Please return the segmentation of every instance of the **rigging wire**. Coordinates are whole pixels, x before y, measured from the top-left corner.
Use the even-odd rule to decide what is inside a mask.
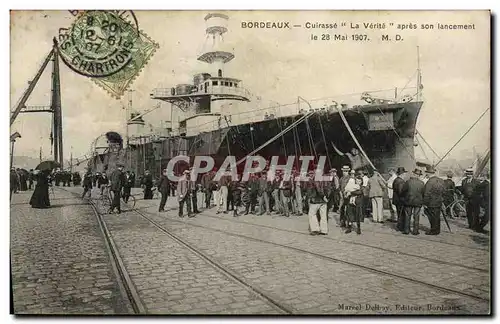
[[[377,108],[381,113],[386,120],[389,125],[391,125],[391,128],[396,135],[403,146],[408,153],[411,158],[415,161],[417,161],[416,160],[413,153],[412,153],[404,142],[403,140],[397,132],[393,125],[391,124],[393,124],[388,118],[386,114],[381,110],[379,106],[377,106]]]
[[[487,108],[479,117],[459,139],[448,151],[434,166],[435,167],[440,164],[447,155],[458,145],[461,141],[473,128],[481,119],[486,113],[491,108]]]
[[[259,151],[266,146],[274,141],[279,137],[281,136],[281,132],[280,132],[272,138],[267,141],[261,145],[256,149],[248,154],[237,162],[236,165],[240,164],[244,161],[245,161],[247,157],[252,155]],[[295,127],[300,123],[308,118],[313,114],[314,114],[314,110],[302,116],[296,121],[294,122],[285,129],[284,129],[282,133],[285,133],[289,131]]]
[[[413,74],[408,80],[404,87],[400,90],[399,94],[401,95],[405,89],[406,89],[409,84],[413,79],[417,73],[418,71],[419,70],[415,70]],[[400,97],[399,95],[398,98],[396,100],[397,102]]]
[[[416,134],[420,136],[420,137],[433,153],[439,160],[440,158],[440,157],[430,145],[425,139],[422,135],[420,131],[418,131],[417,129]],[[417,139],[418,141],[418,138]]]
[[[252,144],[252,148],[254,151],[255,147],[253,135],[254,128],[253,127],[253,122],[250,126],[250,132]]]
[[[418,138],[418,137],[415,136],[416,141],[417,141],[420,148],[426,159],[426,160],[431,161],[423,148],[423,147],[420,142]]]
[[[341,118],[345,125],[352,138],[357,145],[359,149],[374,170],[377,170],[359,143],[345,117],[340,107],[338,106],[337,105],[337,109],[339,113]]]
[[[308,139],[310,148],[310,153],[314,153],[315,158],[317,159],[316,150],[314,144],[313,145],[312,135],[308,121],[307,119],[306,122],[306,127],[308,135]]]
[[[293,133],[292,132],[294,143],[294,149],[295,161],[296,167],[298,170],[299,164],[298,166],[297,152],[297,148],[296,131],[296,127],[294,127],[292,131]]]
[[[277,123],[280,128],[280,132],[282,135],[281,134],[283,146],[285,154],[286,157],[287,155],[286,146],[285,141],[283,135],[283,130],[282,125],[280,121],[281,115],[280,118],[278,118],[276,119]]]
[[[318,114],[318,118],[322,135],[324,144],[325,144],[326,155],[327,155],[329,165],[329,169],[333,168],[332,167],[330,155],[328,151],[328,147],[325,135],[322,124],[321,118],[320,115],[322,114]]]

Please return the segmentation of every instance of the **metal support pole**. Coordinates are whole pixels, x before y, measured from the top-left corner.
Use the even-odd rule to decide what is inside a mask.
[[[52,89],[51,108],[53,112],[54,138],[54,157],[55,161],[61,165],[61,169],[64,169],[63,146],[62,123],[61,94],[60,89],[59,64],[59,56],[57,44],[57,41],[54,37],[53,44],[53,60],[52,83]]]
[[[15,140],[12,140],[11,143],[11,149],[10,164],[11,168],[13,167],[13,163],[14,149]]]

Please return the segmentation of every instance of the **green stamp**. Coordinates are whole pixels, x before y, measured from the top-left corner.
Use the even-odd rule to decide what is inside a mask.
[[[68,32],[59,35],[59,51],[61,59],[71,69],[77,73],[88,77],[115,97],[120,98],[154,53],[159,46],[133,24],[127,21],[116,12],[110,11],[86,11],[79,15]]]

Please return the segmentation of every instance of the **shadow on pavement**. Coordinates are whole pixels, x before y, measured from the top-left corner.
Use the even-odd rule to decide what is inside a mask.
[[[469,235],[474,242],[482,246],[487,247],[488,247],[490,242],[489,235],[488,236],[483,236],[476,234],[472,234],[470,235]],[[489,234],[489,232],[487,233]]]
[[[60,208],[70,206],[88,206],[88,204],[84,203],[70,203],[66,204],[52,204],[50,208],[54,209],[55,208]]]

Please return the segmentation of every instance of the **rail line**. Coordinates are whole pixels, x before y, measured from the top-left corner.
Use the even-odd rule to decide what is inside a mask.
[[[245,287],[246,289],[251,291],[258,296],[271,304],[276,308],[286,314],[292,314],[293,310],[292,309],[271,297],[261,290],[250,284],[245,280],[241,278],[235,273],[231,270],[221,264],[205,254],[195,247],[159,224],[145,215],[141,212],[137,210],[132,210],[148,221],[154,226],[158,229],[202,259],[224,274]]]
[[[418,258],[440,264],[455,266],[485,273],[489,273],[489,270],[475,267],[468,266],[460,264],[431,258],[415,254],[383,248],[363,243],[331,238],[327,236],[321,238],[338,242],[367,247],[379,250],[386,252]],[[291,233],[305,235],[309,236],[309,234],[302,231],[290,230],[268,225],[259,224],[247,222],[239,221],[232,218],[224,218],[211,215],[201,214],[197,214],[197,216],[207,217],[216,219],[220,219],[236,223],[241,224],[252,226],[272,229]],[[430,239],[425,241],[431,241]]]
[[[491,301],[487,298],[457,290],[436,285],[419,280],[407,277],[397,274],[344,260],[328,256],[283,244],[272,242],[241,234],[234,233],[201,225],[191,223],[184,221],[168,218],[164,218],[165,221],[176,223],[182,223],[189,226],[201,228],[235,237],[243,238],[249,240],[280,247],[299,252],[317,257],[326,260],[337,263],[345,264],[354,267],[363,269],[370,272],[380,274],[386,276],[400,279],[432,288],[443,292],[450,293],[485,302]],[[134,209],[134,211],[149,221],[155,224],[155,226],[162,228],[167,231],[164,227],[153,221],[140,210]]]
[[[110,254],[113,266],[118,275],[120,285],[122,286],[125,292],[135,314],[146,314],[147,312],[145,307],[131,279],[110,233],[102,216],[99,212],[98,208],[92,200],[88,200],[88,205],[90,205],[94,213],[99,224],[99,226],[103,234],[108,252]],[[76,193],[63,189],[61,189],[74,194]]]
[[[491,299],[474,294],[433,284],[401,275],[352,262],[324,255],[299,248],[260,239],[250,236],[226,231],[188,222],[186,221],[168,218],[161,219],[173,223],[180,223],[188,226],[200,228],[234,237],[242,238],[248,240],[271,245],[306,254],[332,262],[343,264],[364,270],[369,272],[400,279],[409,282],[447,293],[453,294],[480,301],[489,303]],[[195,247],[167,229],[156,221],[147,216],[152,213],[140,211],[137,207],[126,212],[135,212],[154,226],[159,230],[204,260],[227,276],[269,303],[275,308],[286,314],[293,314],[293,310],[267,294],[263,291],[247,282],[231,270],[226,267],[205,254]],[[97,208],[91,200],[90,204],[94,208],[99,221],[103,228],[106,238],[112,240],[111,236],[102,217],[98,212]],[[130,291],[130,287],[134,287],[129,276],[129,280],[127,284],[128,288],[127,295],[133,295],[134,289]],[[250,225],[268,227],[285,231],[296,232],[263,225],[244,223]],[[142,305],[139,299],[134,299],[135,309],[138,309],[137,304]],[[119,257],[113,242],[112,250],[114,250],[113,257]],[[128,274],[125,269],[122,261],[118,265],[123,267],[121,273]],[[473,268],[472,270],[479,271],[485,271],[482,269]],[[219,218],[215,216],[202,215],[206,217]],[[430,260],[434,262],[438,262],[438,260]],[[139,298],[136,292],[135,296]],[[452,265],[458,266],[456,263]],[[397,252],[389,250],[391,252]],[[446,262],[440,262],[446,264]]]
[[[152,224],[153,226],[185,248],[202,259],[227,277],[236,282],[245,289],[252,293],[269,304],[275,309],[285,314],[293,314],[294,310],[275,299],[260,289],[250,284],[235,273],[178,236],[166,229],[156,222],[145,215],[136,208],[128,210],[126,212],[135,212]],[[108,249],[114,260],[127,295],[136,314],[146,314],[147,312],[137,292],[120,256],[105,222],[94,201],[90,199],[87,201],[92,208],[97,218],[106,240]],[[76,193],[62,189],[75,195],[80,196]]]
[[[396,236],[404,238],[430,242],[435,243],[448,245],[455,246],[462,248],[464,248],[476,250],[489,251],[489,249],[459,244],[449,242],[445,242],[440,240],[436,240],[414,237],[416,236],[403,236],[399,234],[395,233],[389,233],[371,230],[367,229],[363,229],[364,232],[369,232],[383,235],[387,235]],[[284,229],[271,226],[252,223],[248,223],[234,220],[227,218],[223,218],[212,215],[202,214],[203,217],[219,218],[238,223],[242,223],[265,227],[276,229],[284,231],[289,231],[289,230]],[[304,234],[303,232],[295,231],[290,231],[296,233]],[[379,247],[369,246],[375,248]],[[417,255],[412,255],[415,256]]]

